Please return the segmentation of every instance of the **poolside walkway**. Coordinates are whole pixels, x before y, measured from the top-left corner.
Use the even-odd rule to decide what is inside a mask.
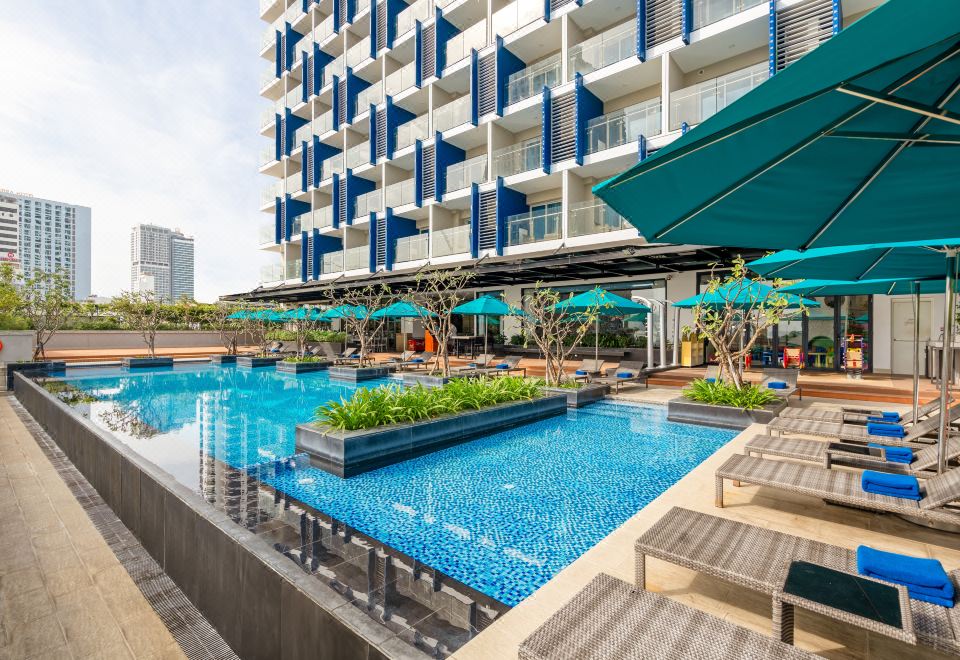
[[[43,657],[86,658],[186,658],[183,652],[58,473],[12,407],[9,396],[0,396],[0,658],[22,659]]]

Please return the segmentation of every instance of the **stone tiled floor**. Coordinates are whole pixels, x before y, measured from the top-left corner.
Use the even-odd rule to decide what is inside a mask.
[[[53,658],[186,658],[180,647],[144,596],[15,412],[7,396],[0,396],[0,659]]]

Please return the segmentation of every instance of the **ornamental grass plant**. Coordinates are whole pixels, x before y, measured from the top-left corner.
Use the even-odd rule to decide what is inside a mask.
[[[690,400],[711,405],[735,407],[744,410],[750,410],[762,408],[767,404],[778,401],[777,395],[770,390],[762,389],[752,384],[745,384],[739,388],[732,384],[720,382],[709,382],[703,379],[698,379],[691,382],[689,386],[683,390],[683,396]]]

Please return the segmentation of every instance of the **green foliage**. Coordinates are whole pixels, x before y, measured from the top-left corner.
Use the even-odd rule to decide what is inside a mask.
[[[525,344],[526,340],[524,334],[515,334],[510,337],[509,344],[516,346],[521,346]]]
[[[96,396],[88,393],[62,381],[52,380],[47,380],[42,383],[43,388],[49,392],[55,395],[62,401],[68,405],[73,406],[84,403],[93,403],[101,400]]]
[[[297,356],[288,356],[283,359],[282,362],[299,363],[314,363],[323,362],[327,359],[317,356],[305,356],[301,357]]]
[[[712,405],[736,407],[745,410],[751,410],[761,408],[768,403],[772,403],[778,400],[777,395],[768,389],[763,389],[751,384],[745,384],[738,389],[736,385],[720,382],[708,382],[702,379],[693,381],[688,387],[683,390],[683,396],[691,400]]]
[[[346,341],[346,332],[318,330],[312,330],[306,332],[306,341],[311,342],[319,342],[342,343]],[[268,332],[266,338],[271,341],[296,341],[297,335],[295,331],[277,329]]]
[[[29,321],[13,314],[0,314],[0,330],[27,330],[31,329]]]
[[[415,422],[467,410],[474,410],[509,402],[534,399],[542,394],[542,381],[525,379],[518,377],[501,377],[490,379],[456,379],[439,388],[426,388],[421,385],[405,389],[392,386],[383,386],[372,389],[358,389],[351,398],[328,402],[316,409],[317,420],[339,430],[361,430],[389,424]]]

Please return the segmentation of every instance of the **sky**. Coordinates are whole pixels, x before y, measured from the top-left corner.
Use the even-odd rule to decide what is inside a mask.
[[[130,287],[130,228],[141,221],[179,229],[195,237],[197,300],[214,301],[220,294],[249,290],[257,284],[261,265],[269,259],[257,250],[257,228],[270,219],[258,210],[260,189],[269,181],[257,173],[258,153],[268,140],[258,135],[260,113],[267,103],[258,96],[259,78],[269,64],[258,56],[260,37],[267,25],[259,20],[257,0],[49,0],[45,1],[5,0],[0,5],[0,188],[92,207],[92,292],[111,296]]]

